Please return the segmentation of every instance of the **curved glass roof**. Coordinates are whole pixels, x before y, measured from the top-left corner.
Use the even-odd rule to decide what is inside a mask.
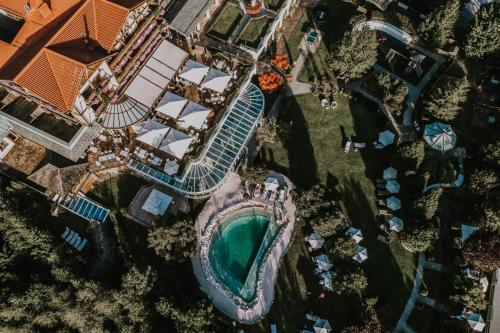
[[[173,188],[189,197],[203,197],[209,195],[218,188],[234,165],[247,142],[264,110],[264,96],[258,87],[253,84],[249,84],[232,105],[206,146],[199,158],[188,165],[180,177],[172,177],[135,160],[129,161],[129,167],[148,178]]]
[[[104,128],[117,129],[132,125],[145,118],[148,113],[149,108],[130,97],[124,96],[120,102],[114,104],[110,102],[100,116],[98,121]]]

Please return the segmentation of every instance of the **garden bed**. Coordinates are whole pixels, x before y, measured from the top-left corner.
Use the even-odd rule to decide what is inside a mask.
[[[264,3],[266,8],[274,11],[278,11],[281,7],[284,1],[285,0],[264,0]]]
[[[273,20],[273,19],[267,16],[263,16],[258,18],[252,18],[244,29],[240,35],[238,40],[238,44],[245,45],[254,49],[258,48],[261,41],[264,36],[268,30],[269,27]]]
[[[208,34],[219,39],[226,41],[230,36],[233,31],[241,20],[243,16],[242,12],[238,5],[234,3],[228,2],[224,7],[216,18],[213,23],[208,30]]]

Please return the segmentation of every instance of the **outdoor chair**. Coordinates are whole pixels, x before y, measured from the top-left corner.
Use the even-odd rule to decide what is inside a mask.
[[[388,212],[388,210],[387,209],[383,209],[381,208],[379,210],[378,209],[379,215],[386,216],[392,215]]]

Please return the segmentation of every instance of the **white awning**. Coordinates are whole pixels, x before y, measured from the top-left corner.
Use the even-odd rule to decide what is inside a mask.
[[[202,87],[210,89],[220,93],[223,93],[231,79],[231,76],[228,74],[218,70],[210,68],[210,69],[202,84]]]
[[[159,45],[137,75],[132,81],[125,91],[125,95],[131,97],[150,108],[155,102],[161,94],[166,86],[170,81],[184,62],[187,57],[187,53],[168,41],[164,40]]]
[[[199,85],[203,80],[209,71],[209,67],[205,65],[189,59],[179,75],[179,77],[186,80],[194,83]]]
[[[170,129],[170,130],[161,143],[159,149],[179,159],[182,159],[189,147],[193,139],[192,137],[188,135],[178,131],[174,129]]]
[[[172,93],[167,92],[162,98],[156,107],[156,111],[166,115],[173,118],[177,118],[184,108],[188,102],[188,100],[182,97]]]
[[[357,248],[357,252],[355,256],[352,258],[356,261],[360,263],[364,262],[368,257],[367,250],[365,247],[358,245]]]
[[[321,248],[323,245],[325,241],[322,237],[315,233],[313,233],[306,237],[306,241],[310,244],[311,248],[315,250]]]
[[[187,129],[185,128],[193,127],[197,129],[201,129],[210,112],[209,109],[199,104],[190,101],[182,112],[178,118],[178,125],[182,128]]]
[[[133,125],[132,128],[137,135],[136,141],[137,140],[154,147],[157,148],[159,147],[170,128],[151,119],[150,120]]]
[[[165,214],[165,213],[172,201],[172,197],[166,194],[155,189],[153,189],[145,202],[142,207],[142,209],[154,215],[159,216]]]

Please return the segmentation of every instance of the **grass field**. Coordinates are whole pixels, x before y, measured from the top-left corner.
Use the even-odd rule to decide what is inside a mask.
[[[266,16],[262,16],[258,18],[252,18],[244,29],[239,36],[238,43],[246,45],[253,48],[257,48],[260,42],[264,35],[267,31],[269,26],[272,22],[271,18]]]
[[[225,40],[229,37],[231,33],[243,16],[241,9],[234,3],[227,3],[221,11],[216,20],[212,25],[208,33]]]
[[[375,196],[372,179],[379,176],[386,165],[387,152],[367,150],[362,153],[351,151],[348,155],[343,152],[343,143],[349,137],[361,142],[372,142],[378,133],[377,124],[381,121],[377,116],[375,106],[363,101],[350,103],[342,97],[337,97],[338,107],[334,110],[322,109],[317,98],[311,95],[303,95],[291,100],[289,107],[284,107],[280,117],[282,121],[290,124],[289,142],[265,145],[261,159],[268,161],[270,167],[289,175],[298,188],[307,188],[319,181],[336,193],[337,198],[342,200],[349,218],[353,225],[361,229],[365,238],[361,244],[367,248],[369,258],[362,266],[368,277],[370,293],[378,295],[381,308],[381,316],[388,329],[392,329],[406,303],[413,282],[415,265],[412,256],[402,249],[396,238],[390,245],[379,242],[376,238],[379,223],[376,218]],[[320,287],[312,271],[313,267],[303,241],[307,229],[300,222],[295,230],[295,239],[283,261],[279,270],[275,301],[269,315],[260,322],[252,326],[250,332],[264,332],[272,322],[278,324],[279,330],[285,332],[296,332],[306,324],[304,313],[311,311],[330,320],[335,330],[346,325],[358,315],[357,303],[350,298],[342,298],[329,294],[323,299],[319,299]]]

